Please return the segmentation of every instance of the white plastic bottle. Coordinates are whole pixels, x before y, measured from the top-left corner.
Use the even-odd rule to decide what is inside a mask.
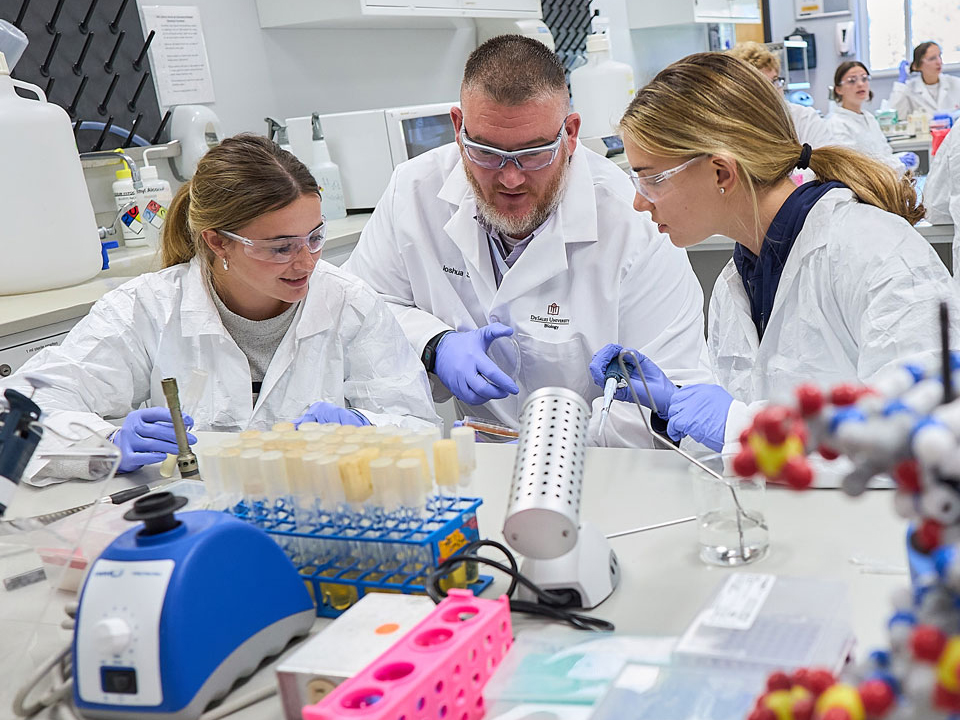
[[[322,205],[324,216],[329,220],[341,219],[346,217],[346,207],[340,171],[338,165],[332,161],[327,144],[324,139],[318,112],[311,115],[313,139],[313,161],[310,165],[310,169],[320,188],[323,201]]]
[[[587,40],[587,63],[572,71],[570,78],[573,109],[581,115],[581,125],[579,133],[580,137],[603,137],[616,134],[619,120],[636,91],[633,70],[629,65],[611,59],[609,37],[604,34],[591,34]]]
[[[142,200],[144,207],[140,208],[141,219],[146,231],[145,240],[153,247],[157,247],[167,211],[173,199],[173,195],[170,183],[163,179],[159,178],[157,168],[151,165],[144,165],[141,169],[141,176],[144,183],[144,196]]]
[[[123,169],[115,172],[116,179],[112,187],[116,210],[126,209],[120,219],[120,225],[125,246],[132,247],[143,246],[147,244],[145,232],[141,216],[141,210],[132,182],[130,169],[124,167]]]
[[[47,102],[44,92],[34,85],[10,78],[2,52],[0,55],[0,248],[4,249],[0,269],[0,295],[36,292],[85,282],[99,273],[102,267],[101,250],[94,213],[78,155],[69,117],[61,107]],[[14,87],[30,92],[35,98],[20,97]]]

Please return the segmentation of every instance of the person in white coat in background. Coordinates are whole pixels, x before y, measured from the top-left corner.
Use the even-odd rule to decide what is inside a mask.
[[[904,121],[914,112],[924,110],[932,118],[936,112],[953,110],[960,107],[960,79],[942,73],[942,51],[937,43],[929,41],[919,44],[914,50],[912,62],[902,61],[899,67],[899,80],[894,83],[888,105],[896,109],[900,120]],[[908,72],[920,74],[908,77]]]
[[[702,292],[684,251],[672,246],[646,216],[632,212],[630,180],[616,165],[578,144],[579,116],[571,112],[563,67],[554,53],[535,40],[509,34],[491,39],[475,50],[466,63],[459,106],[450,110],[458,140],[399,165],[345,267],[369,283],[391,304],[411,343],[431,373],[437,399],[456,396],[458,411],[517,426],[521,403],[532,390],[547,386],[564,386],[599,404],[601,393],[592,383],[586,366],[596,346],[611,336],[661,358],[665,372],[678,384],[710,379],[704,338]],[[601,445],[652,445],[652,439],[637,434],[642,425],[635,411],[623,408],[608,418]]]
[[[814,149],[797,141],[779,95],[756,70],[721,53],[701,53],[672,64],[637,94],[620,122],[626,153],[635,173],[636,207],[664,225],[674,245],[688,248],[717,233],[736,239],[734,255],[717,280],[710,303],[708,345],[719,384],[689,385],[678,389],[658,368],[656,355],[640,360],[654,400],[673,440],[688,436],[724,454],[738,451],[739,436],[764,401],[791,393],[801,383],[869,382],[885,368],[902,362],[938,357],[940,340],[937,318],[941,299],[950,301],[953,339],[960,340],[957,292],[949,274],[927,241],[911,226],[924,215],[911,182],[871,158],[839,146]],[[599,350],[590,369],[596,381],[620,347],[614,343]],[[810,167],[819,179],[797,188],[788,177],[794,167]],[[633,383],[644,402],[651,403],[639,381]]]
[[[862,152],[882,162],[901,174],[918,166],[919,160],[914,152],[894,153],[873,114],[863,108],[863,104],[873,99],[873,94],[870,88],[870,74],[865,65],[858,61],[847,61],[840,64],[835,72],[834,85],[830,98],[836,102],[827,120],[836,144]]]
[[[785,79],[780,75],[781,65],[780,58],[761,44],[754,41],[746,41],[737,44],[726,53],[749,64],[756,68],[778,88],[793,121],[800,142],[808,144],[815,148],[833,144],[833,135],[825,120],[815,108],[788,102],[783,96]]]
[[[923,203],[926,209],[928,220],[934,224],[954,224],[954,236],[952,250],[954,280],[960,282],[960,134],[955,125],[941,143],[931,162],[930,169],[923,187]]]
[[[227,139],[203,156],[192,179],[181,187],[170,206],[160,243],[164,270],[143,274],[103,296],[57,347],[46,347],[1,385],[28,389],[27,374],[40,375],[47,384],[32,397],[44,412],[43,422],[71,437],[77,436],[73,421],[111,438],[122,450],[121,471],[130,471],[178,452],[160,381],[167,376],[185,380],[194,368],[208,372],[208,382],[196,405],[184,408],[194,429],[224,431],[270,428],[275,422],[309,420],[347,424],[403,424],[422,428],[438,422],[423,369],[390,311],[369,287],[319,258],[326,228],[316,180],[299,160],[263,136],[243,135]]]

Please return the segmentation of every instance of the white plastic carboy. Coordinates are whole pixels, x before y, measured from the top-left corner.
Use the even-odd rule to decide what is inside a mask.
[[[0,295],[27,293],[68,286],[89,280],[100,272],[102,265],[100,240],[93,210],[68,115],[61,107],[48,102],[44,93],[39,87],[10,77],[4,57],[0,52],[0,204]],[[37,100],[17,96],[15,87],[35,95]]]

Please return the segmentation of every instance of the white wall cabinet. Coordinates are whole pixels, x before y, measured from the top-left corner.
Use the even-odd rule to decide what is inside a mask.
[[[261,28],[383,27],[387,28],[449,26],[451,20],[478,18],[499,18],[542,19],[540,0],[256,0]]]
[[[760,0],[681,0],[653,3],[648,0],[627,0],[628,21],[631,29],[639,29],[696,23],[740,23],[757,24],[761,22]]]

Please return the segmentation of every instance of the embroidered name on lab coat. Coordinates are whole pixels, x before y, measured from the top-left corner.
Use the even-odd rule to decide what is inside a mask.
[[[443,264],[442,268],[445,273],[451,274],[456,276],[470,278],[469,272],[444,265]]]

